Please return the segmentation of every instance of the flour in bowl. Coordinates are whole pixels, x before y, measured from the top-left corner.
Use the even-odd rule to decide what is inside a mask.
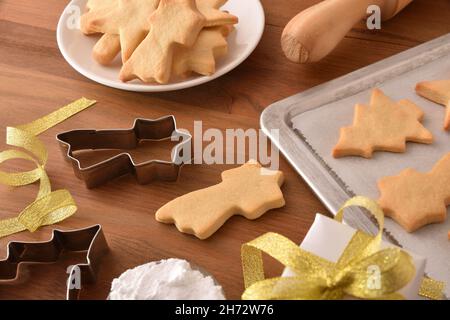
[[[168,259],[142,265],[126,271],[118,278],[113,280],[111,291],[109,295],[109,300],[225,300],[222,288],[216,284],[213,278],[205,275],[200,271],[192,269],[191,265],[187,261],[178,259]]]

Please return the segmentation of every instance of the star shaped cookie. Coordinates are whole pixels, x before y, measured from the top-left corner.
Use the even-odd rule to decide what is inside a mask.
[[[416,88],[416,92],[420,95],[432,101],[447,107],[446,108],[446,114],[444,124],[444,129],[450,131],[450,80],[439,80],[441,81],[436,81],[422,82],[417,84]]]
[[[447,211],[446,206],[450,205],[450,153],[449,153],[441,159],[429,173],[421,173],[411,169],[406,169],[397,176],[383,178],[379,181],[378,185],[381,195],[379,202],[386,215],[392,218],[404,228],[407,232],[412,232],[426,225],[433,223],[440,223],[446,221]]]
[[[159,3],[159,0],[136,0],[119,3],[123,0],[89,0],[86,6],[88,11],[81,19],[81,23],[82,31],[86,34],[98,33],[99,32],[104,34],[93,48],[93,56],[96,61],[104,65],[110,64],[121,50],[121,40],[128,34],[123,34],[119,36],[119,28],[111,29],[110,25],[121,21],[117,17],[129,15],[129,11],[122,11],[120,5],[126,5],[136,8],[140,5],[146,7],[155,8],[152,10],[143,11],[136,17],[143,23],[147,23],[145,15],[146,13],[154,11]],[[196,0],[196,4],[198,9],[206,19],[205,26],[209,27],[211,26],[232,25],[238,23],[238,18],[235,16],[220,10],[220,7],[225,4],[228,0]],[[130,57],[137,45],[136,46],[123,49],[122,60],[124,63]],[[142,30],[137,30],[147,33],[150,26],[148,26]],[[110,31],[115,30],[115,33],[106,33],[106,29]],[[136,26],[136,21],[132,23]]]
[[[229,0],[196,0],[196,4],[199,11],[205,16],[206,20],[205,25],[208,27],[226,25],[232,25],[238,23],[238,18],[235,16],[228,13],[219,9]]]
[[[198,11],[194,0],[161,0],[157,10],[151,15],[149,19],[151,27],[149,32],[146,37],[135,50],[130,58],[123,66],[119,76],[122,81],[127,81],[138,78],[145,82],[157,82],[163,84],[168,83],[171,73],[174,50],[177,45],[188,47],[192,47],[206,22],[204,16]]]
[[[370,159],[375,151],[405,152],[406,148],[406,142],[414,142],[428,144],[433,143],[433,135],[421,123],[424,114],[418,106],[408,100],[402,100],[396,103],[388,97],[379,89],[374,89],[372,95],[370,105],[366,106],[360,104],[356,105],[353,125],[341,129],[339,141],[333,150],[333,157],[338,158],[348,156],[359,156]]]
[[[105,1],[106,4],[102,5],[98,4],[98,0],[94,2],[88,3],[88,9],[90,10],[81,17],[81,29],[86,34],[99,33],[120,35],[120,45],[122,52],[122,60],[127,61],[133,52],[146,36],[149,31],[150,26],[148,22],[150,16],[158,8],[159,0],[119,0]]]
[[[284,179],[282,171],[268,171],[255,162],[248,162],[244,166],[222,172],[222,183],[207,188],[192,192],[173,200],[165,205],[156,212],[156,220],[163,223],[174,223],[180,232],[192,234],[201,239],[206,239],[214,233],[233,215],[240,215],[252,220],[259,218],[268,210],[284,206],[285,202],[280,188]]]
[[[119,36],[114,34],[104,34],[97,42],[93,49],[93,58],[99,63],[103,65],[107,65],[111,63],[121,50]],[[103,13],[107,9],[112,11],[116,9],[117,4],[117,0],[88,0],[86,6],[87,12],[94,12],[100,9]],[[87,25],[87,20],[84,16],[81,19],[81,29],[85,34],[90,34]]]
[[[230,28],[223,26],[225,27],[204,28],[200,33],[194,45],[190,48],[179,47],[174,56],[174,59],[172,73],[175,77],[186,77],[192,72],[193,72],[203,75],[212,75],[216,69],[216,60],[226,55],[228,50],[228,44],[226,38]]]

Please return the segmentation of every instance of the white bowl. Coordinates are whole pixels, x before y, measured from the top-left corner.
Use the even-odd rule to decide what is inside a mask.
[[[92,50],[99,36],[85,36],[74,22],[79,15],[84,10],[87,0],[72,0],[61,15],[57,28],[57,43],[62,54],[68,63],[77,71],[88,78],[104,85],[124,90],[140,92],[157,92],[177,90],[196,86],[210,81],[223,75],[238,66],[252,53],[258,44],[264,31],[265,19],[263,8],[259,0],[230,0],[222,9],[238,16],[239,20],[235,30],[228,37],[229,49],[228,55],[217,62],[216,73],[211,76],[193,76],[183,81],[164,85],[154,84],[145,84],[137,80],[125,83],[120,81],[118,77],[121,66],[120,56],[109,66],[103,66],[94,61],[92,57]]]

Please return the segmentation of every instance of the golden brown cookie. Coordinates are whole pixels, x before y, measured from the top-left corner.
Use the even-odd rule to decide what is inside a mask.
[[[412,232],[428,224],[444,222],[447,215],[447,210],[446,206],[450,205],[450,153],[446,154],[429,173],[421,173],[411,169],[406,169],[397,176],[383,178],[379,181],[378,185],[381,195],[379,202],[386,215],[392,218],[402,226],[407,232]]]
[[[174,223],[180,232],[192,234],[201,239],[206,239],[214,233],[233,215],[240,215],[252,220],[257,219],[270,209],[282,207],[285,203],[280,187],[284,179],[282,171],[268,171],[255,162],[250,162],[240,167],[222,172],[222,182],[214,186],[189,193],[168,203],[158,210],[156,214],[156,220],[163,223]]]
[[[81,29],[86,34],[98,33],[99,32],[106,33],[100,30],[105,30],[112,23],[117,22],[117,14],[125,15],[129,15],[129,11],[124,10],[120,11],[119,5],[128,5],[136,7],[136,5],[148,5],[149,1],[145,0],[119,3],[119,0],[89,0],[87,4],[88,13],[84,15],[81,20]],[[205,26],[217,26],[229,24],[235,24],[239,21],[237,17],[226,12],[221,11],[220,9],[228,0],[196,0],[196,4],[199,10],[204,16],[206,20]],[[117,28],[117,33],[107,33],[102,37],[93,49],[93,56],[95,60],[101,64],[106,65],[110,64],[120,51],[121,46],[119,32],[119,28]],[[132,53],[131,48],[125,48],[121,60],[126,61]],[[157,6],[160,0],[149,0]],[[103,18],[98,20],[97,16]],[[142,19],[142,15],[137,16]]]
[[[230,13],[219,10],[228,0],[196,0],[196,4],[199,11],[205,16],[206,20],[205,25],[208,27],[226,25],[230,24],[231,25],[238,23],[238,18]]]
[[[341,129],[339,141],[333,150],[333,157],[338,158],[348,156],[360,156],[366,158],[371,158],[374,151],[405,152],[406,148],[406,142],[414,142],[428,144],[433,143],[433,135],[419,122],[423,119],[424,114],[418,106],[408,100],[402,100],[396,103],[388,97],[379,89],[374,89],[372,94],[371,101],[369,106],[356,104],[353,125],[349,127],[345,127]]]
[[[416,88],[416,92],[420,95],[432,101],[442,105],[446,107],[446,114],[444,124],[444,130],[450,130],[450,80],[439,80],[441,81],[436,81],[422,82],[417,84]]]
[[[131,55],[148,33],[150,26],[148,22],[149,18],[158,6],[159,0],[112,0],[108,6],[95,6],[81,17],[81,25],[82,31],[86,34],[96,33],[113,34],[119,35],[120,39],[120,45],[122,52],[122,60],[126,62]]]
[[[226,55],[228,50],[228,44],[226,38],[227,28],[219,27],[215,27],[211,28],[204,28],[200,33],[192,48],[179,47],[175,53],[174,58],[172,73],[175,77],[183,77],[187,76],[192,72],[207,76],[215,73],[216,69],[216,60]]]
[[[130,58],[123,66],[119,76],[122,81],[127,81],[138,78],[145,82],[157,82],[161,84],[165,84],[169,81],[172,69],[173,57],[175,45],[181,45],[187,47],[192,47],[196,40],[206,21],[204,17],[198,10],[194,0],[161,0],[157,10],[150,16],[149,20],[151,27],[149,32],[145,38],[136,49]]]
[[[104,34],[97,42],[93,48],[93,52],[92,53],[94,60],[103,65],[109,65],[119,53],[121,50],[119,36],[112,34]]]
[[[101,10],[108,9],[113,10],[117,4],[118,2],[118,0],[88,0],[86,4],[86,7],[87,11],[96,10]]]
[[[114,35],[108,34],[104,34],[97,42],[93,49],[93,57],[99,64],[106,65],[111,63],[120,51],[120,42],[118,36]],[[98,11],[105,12],[108,10],[115,10],[118,0],[88,0],[86,6],[86,12],[95,12]],[[89,28],[88,28],[86,19],[87,13],[85,13],[81,18],[80,26],[83,33],[88,34],[97,33],[95,32],[90,32]]]

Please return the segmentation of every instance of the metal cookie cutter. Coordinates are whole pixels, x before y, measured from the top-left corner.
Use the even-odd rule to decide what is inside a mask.
[[[183,152],[187,145],[192,154],[191,144],[192,136],[185,132],[177,129],[175,116],[168,116],[156,120],[142,119],[135,119],[133,128],[127,129],[97,130],[76,130],[58,134],[57,139],[60,143],[63,151],[72,164],[76,176],[85,181],[87,188],[93,188],[105,183],[110,180],[126,174],[134,174],[139,184],[147,184],[154,180],[177,181],[181,167],[184,163]],[[110,149],[135,149],[141,141],[160,141],[170,139],[174,137],[182,141],[172,149],[170,162],[155,159],[136,164],[130,153],[122,153],[106,160],[87,167],[82,167],[78,159],[73,156],[73,152],[83,150]]]
[[[66,300],[78,300],[82,287],[95,282],[101,258],[109,249],[100,224],[91,227],[83,229],[67,231],[57,230],[53,230],[52,239],[46,242],[9,242],[7,249],[7,255],[5,260],[0,260],[0,283],[13,282],[18,279],[20,265],[27,264],[53,263],[57,262],[62,252],[82,252],[86,251],[86,263],[77,264],[71,267],[67,283]]]

